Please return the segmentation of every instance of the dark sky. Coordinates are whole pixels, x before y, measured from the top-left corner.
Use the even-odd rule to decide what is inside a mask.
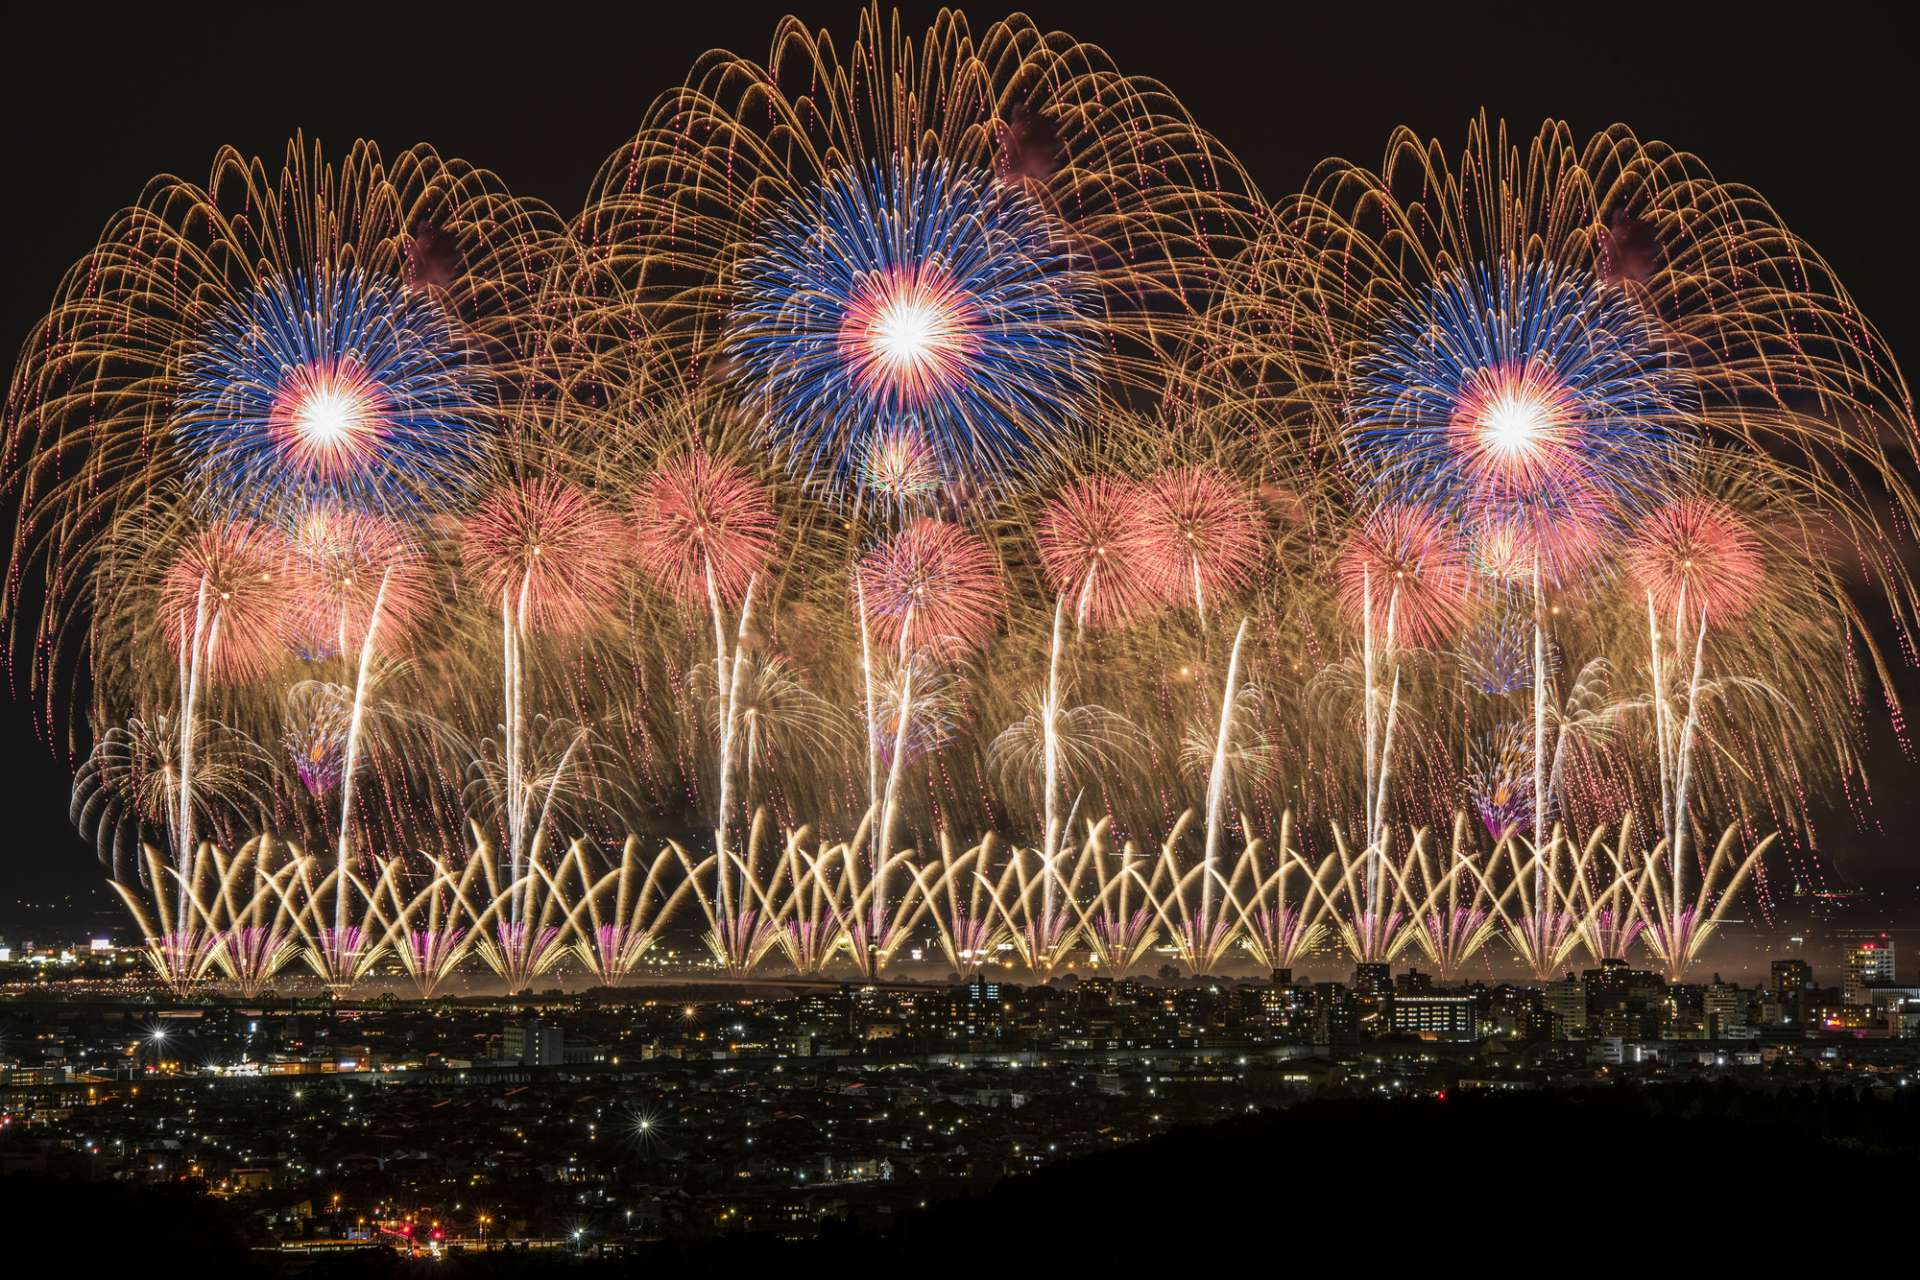
[[[1404,123],[1458,147],[1469,117],[1482,108],[1528,132],[1545,116],[1564,117],[1581,135],[1615,121],[1705,157],[1720,177],[1754,185],[1827,258],[1912,368],[1920,368],[1915,213],[1910,189],[1920,68],[1913,31],[1896,7],[1835,3],[1795,6],[1790,20],[1763,6],[1543,4],[1276,5],[1180,3],[1035,4],[1034,19],[1105,47],[1123,70],[1161,78],[1235,152],[1271,196],[1298,188],[1314,161],[1331,154],[1377,163],[1391,127]],[[8,19],[9,55],[0,82],[7,190],[0,202],[0,252],[7,269],[0,348],[14,352],[67,266],[89,248],[104,221],[161,171],[200,179],[223,142],[276,159],[296,128],[340,151],[361,135],[393,151],[421,140],[498,172],[512,189],[576,209],[600,161],[633,130],[654,94],[682,80],[697,54],[716,46],[759,57],[784,10],[850,35],[856,3],[758,5],[724,2],[675,4],[482,6],[308,5],[259,13],[207,5],[147,6],[120,18],[83,4],[47,5],[57,16]],[[24,904],[98,892],[99,872],[65,823],[67,773],[32,738],[27,707],[0,708],[0,930],[29,923]],[[1901,894],[1912,893],[1915,767],[1886,752],[1874,786],[1891,839],[1864,840],[1833,829],[1830,844],[1843,871]],[[964,6],[978,27],[1001,15],[999,8]],[[906,5],[910,30],[923,26],[932,6]]]

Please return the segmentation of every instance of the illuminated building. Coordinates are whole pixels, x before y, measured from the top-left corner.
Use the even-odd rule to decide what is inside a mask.
[[[1316,983],[1314,990],[1314,1022],[1313,1044],[1335,1050],[1356,1046],[1359,1039],[1359,1007],[1342,985],[1337,983]]]
[[[1364,996],[1375,996],[1393,993],[1394,986],[1390,964],[1362,962],[1355,966],[1350,985],[1354,994]]]
[[[1547,983],[1545,990],[1546,1005],[1553,1019],[1555,1037],[1560,1040],[1584,1037],[1588,1023],[1587,991],[1584,983],[1569,973],[1562,979]]]
[[[1771,992],[1778,1005],[1777,1014],[1768,1021],[1798,1022],[1805,1020],[1807,994],[1814,989],[1814,974],[1810,965],[1802,959],[1790,958],[1774,961],[1771,966]]]
[[[1709,1039],[1727,1038],[1731,1029],[1744,1027],[1747,1022],[1747,1010],[1746,993],[1735,984],[1724,983],[1717,974],[1704,991],[1702,1003],[1706,1033]]]
[[[1843,999],[1846,1004],[1869,1004],[1871,999],[1868,988],[1875,985],[1892,985],[1895,981],[1895,945],[1889,940],[1883,939],[1875,942],[1864,943],[1846,951]]]
[[[559,1027],[546,1025],[535,1017],[522,1021],[509,1022],[504,1029],[501,1046],[501,1056],[504,1060],[517,1062],[523,1066],[564,1066],[566,1059],[564,1031]]]
[[[1394,1033],[1413,1034],[1425,1039],[1455,1042],[1471,1042],[1477,1038],[1478,1025],[1474,998],[1470,996],[1400,995],[1392,1000],[1391,1025]]]

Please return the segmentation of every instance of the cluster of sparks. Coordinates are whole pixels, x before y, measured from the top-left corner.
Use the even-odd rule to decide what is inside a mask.
[[[170,180],[111,225],[23,352],[7,404],[8,491],[20,509],[3,600],[47,716],[74,726],[74,821],[97,843],[166,980],[259,990],[298,956],[335,991],[399,967],[426,993],[472,963],[517,989],[567,965],[622,982],[690,926],[722,968],[849,966],[870,975],[930,947],[958,971],[988,963],[1124,971],[1166,954],[1199,973],[1341,951],[1371,962],[1417,953],[1450,974],[1476,956],[1541,974],[1640,947],[1681,976],[1742,896],[1771,911],[1767,849],[1795,881],[1821,888],[1819,825],[1833,796],[1862,804],[1863,703],[1872,689],[1902,726],[1876,632],[1916,621],[1900,545],[1916,520],[1912,415],[1891,356],[1806,245],[1691,159],[1613,129],[1580,146],[1557,124],[1524,150],[1476,123],[1461,168],[1399,137],[1379,173],[1329,162],[1300,194],[1273,201],[1158,88],[1123,75],[1092,48],[1012,19],[980,34],[945,18],[917,45],[870,10],[850,51],[786,23],[768,65],[717,56],[650,112],[570,220],[422,147],[390,164],[364,143],[335,165],[296,142],[280,175],[224,152],[206,185]],[[1614,236],[1639,218],[1661,266],[1634,275]],[[858,88],[884,73],[922,90],[891,106]],[[1479,216],[1507,191],[1533,192],[1497,223]]]

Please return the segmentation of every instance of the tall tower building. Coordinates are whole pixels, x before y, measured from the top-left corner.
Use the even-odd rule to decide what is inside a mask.
[[[1873,985],[1892,985],[1895,981],[1895,952],[1893,942],[1884,938],[1878,941],[1867,943],[1848,949],[1845,959],[1845,977],[1843,987],[1843,1001],[1850,1005],[1871,1003],[1868,988]]]

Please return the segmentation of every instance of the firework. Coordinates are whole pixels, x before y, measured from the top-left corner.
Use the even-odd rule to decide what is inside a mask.
[[[694,449],[665,464],[644,484],[634,509],[641,568],[666,592],[683,603],[707,605],[710,594],[729,605],[742,600],[754,575],[763,569],[772,553],[775,522],[766,493],[742,468]]]
[[[345,754],[351,723],[351,701],[338,696],[339,686],[307,685],[305,689],[313,691],[289,702],[290,724],[281,740],[298,783],[315,799],[322,799],[339,787],[346,770]]]
[[[916,870],[916,888],[922,901],[929,905],[929,917],[935,928],[939,947],[952,971],[960,973],[976,970],[991,960],[1005,939],[1005,924],[995,905],[996,891],[986,866],[993,847],[987,841],[956,854],[949,838],[942,835],[939,860]]]
[[[954,524],[928,518],[914,519],[861,560],[859,579],[876,640],[905,654],[922,651],[948,655],[980,646],[997,623],[1005,601],[1005,588],[992,550],[979,536]]]
[[[10,524],[8,607],[16,627],[35,625],[17,612],[30,594],[52,663],[30,673],[38,688],[115,619],[97,608],[86,627],[69,625],[91,584],[77,571],[122,538],[131,512],[166,494],[210,525],[239,516],[292,521],[329,495],[351,505],[437,510],[469,490],[458,481],[490,437],[488,404],[499,373],[518,366],[529,324],[548,311],[533,300],[549,273],[562,229],[551,213],[513,198],[487,173],[418,147],[388,158],[366,143],[332,156],[296,137],[279,163],[222,148],[203,182],[160,177],[105,226],[98,244],[68,273],[15,368],[6,414],[7,485],[20,517]]]
[[[297,586],[287,540],[271,527],[244,521],[221,521],[191,536],[168,565],[161,581],[158,608],[170,646],[186,661],[198,662],[206,677],[218,681],[243,681],[260,677],[274,665],[290,657],[297,613]]]
[[[1478,817],[1495,844],[1500,844],[1513,834],[1530,832],[1533,808],[1532,753],[1527,726],[1511,723],[1495,731],[1481,750],[1481,762],[1472,774],[1471,789],[1472,801]]]
[[[1735,847],[1737,832],[1730,826],[1721,836],[1701,871],[1698,888],[1690,898],[1680,895],[1681,880],[1677,868],[1669,875],[1663,865],[1685,856],[1676,841],[1663,841],[1648,859],[1644,868],[1643,893],[1648,900],[1642,912],[1645,945],[1672,981],[1681,981],[1698,959],[1705,944],[1717,930],[1742,885],[1773,842],[1771,835],[1743,854]],[[1673,893],[1664,888],[1671,879]]]
[[[1531,623],[1515,610],[1497,605],[1473,626],[1460,642],[1459,655],[1463,679],[1468,686],[1484,696],[1498,698],[1530,689],[1533,680]]]
[[[489,495],[465,524],[461,544],[461,560],[478,593],[514,616],[516,626],[530,632],[576,633],[596,627],[618,602],[623,558],[619,552],[624,536],[618,519],[584,491],[561,480],[546,477],[507,486]]]
[[[1374,350],[1362,359],[1352,444],[1356,461],[1370,482],[1396,494],[1449,507],[1504,505],[1504,501],[1549,501],[1582,489],[1604,493],[1611,508],[1633,510],[1666,485],[1685,437],[1673,424],[1687,422],[1688,390],[1649,317],[1628,295],[1563,265],[1503,262],[1460,271],[1436,281],[1385,327]]]
[[[94,842],[102,862],[116,879],[145,871],[140,850],[154,841],[156,832],[179,832],[182,799],[198,808],[191,826],[230,832],[249,817],[248,809],[269,786],[272,761],[250,737],[226,724],[201,716],[183,736],[183,727],[165,713],[150,717],[136,717],[105,730],[75,775],[69,816],[82,835]],[[181,787],[183,757],[193,761],[194,787],[187,793]]]
[[[1077,626],[1118,626],[1156,601],[1148,586],[1148,565],[1152,545],[1144,528],[1142,499],[1134,484],[1116,477],[1096,477],[1071,483],[1048,503],[1037,528],[1036,547],[1049,588],[1069,603]]]
[[[920,431],[912,426],[874,435],[862,451],[859,474],[861,490],[904,510],[940,492],[944,480],[937,456]]]
[[[1370,515],[1350,537],[1340,553],[1336,567],[1342,605],[1357,620],[1365,599],[1371,599],[1372,626],[1416,646],[1439,640],[1457,628],[1469,605],[1469,575],[1466,560],[1453,535],[1432,510],[1416,506],[1390,506]]]
[[[356,654],[377,635],[376,648],[389,653],[403,652],[432,607],[432,578],[420,549],[397,522],[383,517],[329,509],[312,511],[299,522],[293,537],[294,564],[301,616],[297,640],[304,657]]]
[[[909,429],[927,444],[944,472],[990,482],[1057,450],[1060,425],[1075,421],[1091,396],[1099,352],[1091,281],[1075,260],[1066,231],[1019,188],[935,158],[914,163],[899,158],[830,176],[774,217],[760,235],[760,247],[737,266],[726,351],[740,369],[740,393],[806,470],[843,483],[875,442]]]
[[[391,948],[421,999],[431,999],[466,959],[474,940],[471,924],[485,913],[474,902],[476,874],[484,866],[480,859],[469,859],[458,873],[442,861],[432,860],[430,877],[411,897],[405,897],[401,878],[387,879]]]
[[[619,862],[596,878],[590,868],[584,844],[576,843],[570,856],[578,882],[578,905],[573,909],[576,920],[584,908],[586,917],[575,944],[576,954],[601,985],[617,986],[629,981],[685,897],[690,881],[672,889],[668,888],[672,861],[664,849],[649,861],[641,855],[637,841],[630,837],[624,844]]]
[[[1750,192],[1717,184],[1697,161],[1612,129],[1581,147],[1557,124],[1519,148],[1476,125],[1463,158],[1399,132],[1378,173],[1330,162],[1299,196],[1268,204],[1163,88],[1120,74],[1097,50],[1015,20],[977,32],[950,13],[920,37],[872,10],[848,44],[784,23],[764,64],[716,53],[650,110],[570,224],[421,149],[388,166],[364,146],[331,167],[301,145],[278,170],[224,153],[206,186],[161,180],[74,271],[21,359],[8,402],[6,483],[19,509],[1,600],[48,721],[71,712],[75,819],[103,851],[165,981],[260,991],[297,955],[333,993],[403,974],[422,995],[483,964],[513,991],[570,970],[612,984],[654,967],[691,898],[715,966],[880,975],[929,942],[955,967],[1129,970],[1162,946],[1194,973],[1286,967],[1323,939],[1372,964],[1417,951],[1448,974],[1478,956],[1539,974],[1639,947],[1676,975],[1697,962],[1736,893],[1768,911],[1768,827],[1797,882],[1822,876],[1815,823],[1830,796],[1860,800],[1874,685],[1903,734],[1887,631],[1911,654],[1914,422],[1897,366],[1822,262]]]
[[[192,461],[209,503],[219,509],[248,507],[264,512],[299,512],[333,506],[386,512],[440,507],[470,489],[488,444],[487,375],[438,299],[397,279],[377,279],[358,269],[326,267],[318,277],[299,269],[268,279],[213,320],[183,365],[184,383],[172,428]]]
[[[1443,869],[1424,842],[1417,843],[1407,882],[1410,917],[1404,938],[1426,956],[1443,979],[1452,977],[1494,937],[1498,923],[1493,909],[1495,885],[1475,861],[1466,841],[1466,815],[1455,818],[1451,852]]]
[[[1640,522],[1626,553],[1628,571],[1637,587],[1648,594],[1660,616],[1696,612],[1711,621],[1725,621],[1750,609],[1763,585],[1763,564],[1759,541],[1740,515],[1723,503],[1703,498],[1686,498],[1647,514]]]
[[[775,33],[765,62],[722,53],[702,61],[684,87],[659,99],[632,140],[608,159],[589,198],[579,237],[606,250],[576,287],[603,305],[612,330],[631,329],[630,306],[667,355],[692,367],[718,366],[743,405],[796,468],[837,489],[855,483],[872,440],[913,429],[937,457],[943,480],[999,488],[1063,459],[1091,410],[1122,388],[1152,395],[1162,386],[1169,357],[1193,332],[1226,259],[1253,234],[1259,205],[1239,167],[1158,84],[1121,74],[1097,49],[1015,18],[978,31],[950,12],[917,37],[872,7],[849,42],[789,19]],[[875,84],[913,85],[905,95],[872,92]]]
[[[781,943],[786,919],[773,907],[764,855],[765,822],[756,817],[743,850],[735,852],[723,846],[699,863],[677,844],[671,847],[708,927],[703,939],[715,962],[733,975],[748,972]],[[709,882],[716,887],[712,893],[704,889]]]
[[[1159,597],[1176,604],[1190,599],[1204,619],[1208,601],[1231,597],[1247,587],[1260,566],[1264,549],[1256,508],[1245,492],[1220,470],[1211,466],[1194,466],[1163,473],[1147,487],[1140,526],[1145,548],[1148,580]]]

